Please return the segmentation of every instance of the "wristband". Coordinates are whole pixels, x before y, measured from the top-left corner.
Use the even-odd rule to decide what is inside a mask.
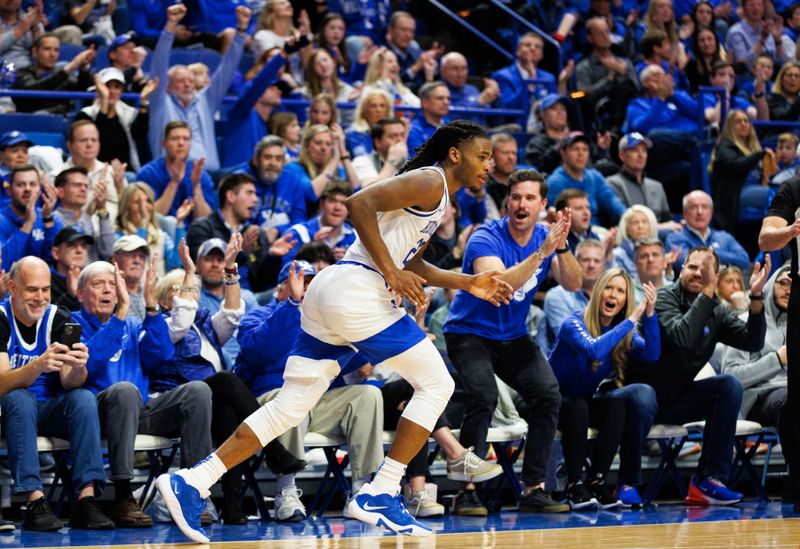
[[[749,299],[752,301],[763,301],[763,294],[761,295],[753,295],[752,293],[750,294],[749,295]]]
[[[234,275],[238,275],[238,264],[234,262],[234,266],[231,268],[224,267],[224,272],[225,274]]]
[[[236,274],[231,274],[227,272],[223,274],[223,281],[226,286],[229,286],[238,284],[240,279],[240,275]]]
[[[349,160],[351,159],[351,155],[349,154],[345,155],[340,156],[341,160]]]
[[[54,221],[54,217],[53,216],[50,216],[46,217],[42,217],[42,221],[45,223],[53,222]]]
[[[556,249],[556,253],[559,255],[570,252],[570,248],[567,246],[566,246],[563,248]]]

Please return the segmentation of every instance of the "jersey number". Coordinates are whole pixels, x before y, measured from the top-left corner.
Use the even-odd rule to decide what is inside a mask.
[[[414,256],[424,245],[426,241],[424,238],[419,240],[416,244],[408,253],[405,257],[403,261],[403,265],[406,266],[407,264]]]

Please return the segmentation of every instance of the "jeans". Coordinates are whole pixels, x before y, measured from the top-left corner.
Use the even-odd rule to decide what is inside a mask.
[[[731,375],[723,374],[693,382],[681,400],[672,403],[661,409],[657,417],[659,422],[674,424],[681,424],[694,421],[705,420],[702,451],[698,465],[697,473],[700,477],[713,476],[725,482],[729,475],[733,452],[736,423],[741,405],[743,390],[741,383]]]
[[[112,480],[132,479],[134,470],[134,447],[137,433],[169,437],[180,436],[181,468],[187,468],[211,453],[211,390],[207,384],[199,381],[191,381],[150,399],[143,405],[141,395],[137,387],[129,382],[118,382],[98,393],[97,397],[104,434],[107,439]]]
[[[14,485],[14,494],[25,493],[42,489],[36,439],[37,435],[62,438],[69,441],[73,483],[76,493],[92,482],[99,489],[106,481],[100,446],[100,429],[96,399],[92,393],[84,389],[74,389],[45,401],[38,401],[35,395],[27,389],[17,389],[0,398],[4,436],[6,440]]]
[[[498,392],[494,374],[519,393],[528,407],[528,435],[526,439],[521,479],[528,487],[545,481],[546,469],[557,426],[559,409],[561,401],[558,384],[549,364],[532,338],[526,336],[510,341],[496,341],[473,335],[446,333],[445,337],[449,356],[461,379],[468,398],[461,429],[460,440],[464,447],[474,446],[476,455],[485,457],[487,449],[486,437],[493,413],[497,405]]]
[[[595,397],[621,399],[625,404],[626,413],[624,430],[619,452],[620,458],[620,467],[618,473],[619,483],[635,486],[641,484],[641,459],[644,443],[654,422],[658,409],[655,390],[649,385],[640,383],[636,383],[622,387],[600,392]]]

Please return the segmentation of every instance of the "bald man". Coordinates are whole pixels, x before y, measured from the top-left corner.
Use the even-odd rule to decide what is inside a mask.
[[[446,84],[450,92],[450,107],[479,108],[489,108],[500,95],[500,89],[496,81],[485,77],[482,91],[475,86],[467,83],[469,72],[467,60],[460,52],[450,52],[441,57],[440,70],[441,80]],[[487,123],[486,118],[480,115],[459,114],[458,118],[468,119],[484,125]]]
[[[16,261],[10,272],[9,299],[0,304],[0,403],[3,427],[14,484],[14,493],[25,495],[28,504],[22,529],[38,531],[58,530],[65,525],[51,511],[44,497],[40,475],[36,435],[60,437],[69,441],[72,461],[72,481],[77,501],[73,508],[70,527],[85,529],[114,529],[114,523],[100,511],[95,500],[95,490],[104,484],[106,478],[100,448],[100,427],[96,399],[92,393],[82,388],[87,376],[88,349],[81,343],[77,333],[70,334],[70,313],[50,303],[50,267],[38,257],[28,256]],[[69,347],[60,342],[78,341]]]

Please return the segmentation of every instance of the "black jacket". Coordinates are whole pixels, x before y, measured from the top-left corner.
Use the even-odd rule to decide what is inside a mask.
[[[750,155],[743,154],[731,140],[723,139],[717,147],[715,161],[710,175],[712,195],[714,203],[714,220],[721,229],[731,232],[734,228],[738,217],[739,199],[742,188],[750,172],[757,167],[765,154],[763,150]]]
[[[85,91],[94,83],[90,71],[79,70],[77,78],[70,75],[63,70],[57,70],[50,72],[38,74],[34,66],[16,70],[14,88],[22,90],[57,91]],[[18,98],[14,99],[18,112],[48,111],[55,114],[67,114],[70,109],[70,101],[56,99],[52,100],[36,99],[26,99]]]
[[[765,314],[750,314],[747,323],[730,313],[716,297],[710,299],[702,293],[691,303],[679,280],[668,286],[659,289],[656,310],[658,317],[662,350],[659,361],[653,365],[631,361],[626,369],[625,384],[647,383],[656,390],[659,406],[664,408],[679,400],[692,383],[694,378],[711,357],[718,342],[743,350],[757,352],[763,347],[766,330]]]

